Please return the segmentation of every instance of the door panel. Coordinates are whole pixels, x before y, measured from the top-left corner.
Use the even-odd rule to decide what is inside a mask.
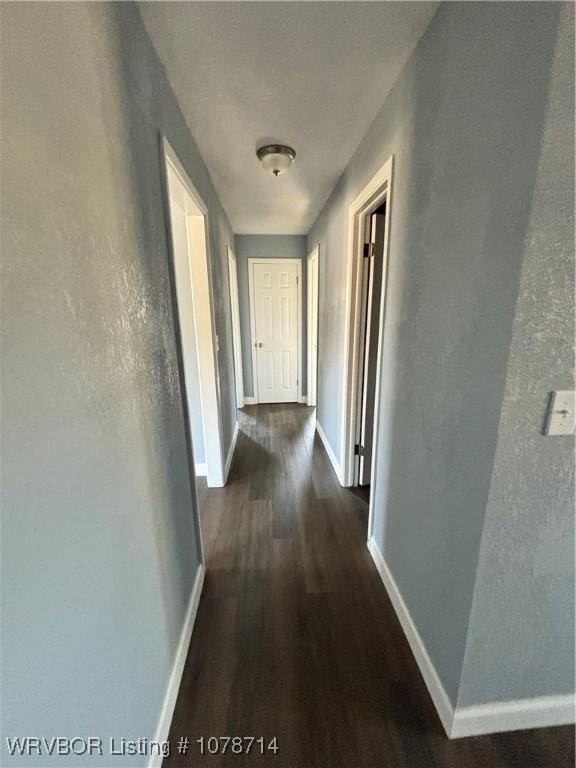
[[[371,468],[373,445],[374,400],[375,396],[379,322],[381,293],[382,287],[384,230],[385,218],[384,214],[373,214],[371,218],[370,245],[370,257],[364,260],[365,291],[365,330],[363,342],[362,395],[360,427],[359,485],[369,485],[371,480]]]
[[[242,363],[242,347],[237,277],[237,269],[236,258],[228,245],[229,291],[230,289],[230,295],[233,344],[235,377],[236,399],[237,407],[240,408],[244,407],[244,385]]]
[[[254,313],[255,346],[258,398],[260,403],[291,402],[298,401],[298,329],[299,287],[298,282],[299,262],[295,261],[288,263],[252,263],[252,270]]]
[[[310,258],[309,256],[307,277],[308,287],[308,365],[308,378],[307,399],[309,406],[316,406],[317,402],[317,376],[318,354],[318,303],[319,299],[318,284],[319,258],[319,249],[318,245]]]

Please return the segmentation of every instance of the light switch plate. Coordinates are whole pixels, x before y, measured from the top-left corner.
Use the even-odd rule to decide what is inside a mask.
[[[576,422],[576,393],[573,391],[554,391],[552,395],[549,408],[545,434],[551,436],[574,434]]]

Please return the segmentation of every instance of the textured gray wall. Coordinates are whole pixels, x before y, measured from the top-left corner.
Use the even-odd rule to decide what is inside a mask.
[[[529,223],[498,435],[498,442],[482,541],[466,653],[459,694],[459,706],[542,695],[574,692],[574,442],[572,437],[546,437],[541,434],[550,391],[557,389],[574,389],[574,6],[564,7],[548,102],[548,109]]]
[[[2,6],[2,374],[3,539],[2,544],[2,724],[4,734],[153,736],[199,560],[197,518],[188,467],[173,320],[159,132],[167,135],[210,209],[225,442],[229,442],[235,414],[225,246],[233,236],[185,122],[132,4],[28,3]],[[144,757],[114,758],[115,765],[144,764]],[[12,764],[3,751],[1,765]],[[77,757],[74,764],[94,762]]]
[[[303,261],[302,272],[302,288],[301,299],[303,303],[302,324],[302,374],[303,378],[302,393],[306,394],[307,329],[306,318],[307,297],[306,292],[306,263],[307,259],[306,236],[302,235],[235,235],[235,253],[237,261],[239,303],[242,346],[244,388],[245,395],[251,398],[254,394],[252,360],[248,268],[248,258],[299,258]]]
[[[373,487],[375,514],[373,535],[389,566],[451,700],[455,703],[463,660],[479,550],[493,464],[511,334],[547,98],[559,7],[556,3],[445,3],[440,7],[309,235],[309,247],[321,243],[318,418],[337,456],[341,456],[340,426],[345,296],[345,254],[348,205],[391,154],[395,155],[394,199],[392,204],[388,299],[384,346],[377,475]]]

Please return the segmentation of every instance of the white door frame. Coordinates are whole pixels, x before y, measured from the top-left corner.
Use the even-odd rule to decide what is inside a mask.
[[[318,355],[313,353],[315,346],[317,351],[318,335],[319,293],[319,252],[320,248],[318,244],[309,254],[307,264],[307,404],[310,406],[317,406],[317,365]],[[316,273],[316,291],[314,296],[312,290],[312,283],[311,276],[314,270]]]
[[[238,289],[237,274],[237,264],[234,252],[229,244],[227,247],[229,282],[232,325],[236,395],[236,400],[237,408],[243,408],[245,403],[244,398],[244,391],[242,361],[242,352]]]
[[[163,136],[162,143],[164,156],[168,204],[171,205],[171,196],[180,197],[186,214],[187,240],[195,326],[202,415],[207,471],[207,486],[212,487],[222,487],[225,483],[225,471],[222,447],[222,431],[220,409],[218,366],[216,351],[216,338],[213,314],[213,297],[210,264],[209,228],[208,209],[167,139]],[[179,316],[176,310],[177,338],[183,361],[189,353],[184,347],[179,325]],[[182,391],[190,440],[192,445],[191,427],[187,403],[188,392]],[[178,302],[177,284],[174,278],[176,309]],[[174,260],[174,247],[171,239],[171,253]]]
[[[298,283],[297,298],[298,305],[297,322],[297,374],[298,402],[302,402],[302,294],[302,260],[297,258],[261,258],[249,257],[248,261],[250,316],[251,342],[250,348],[252,363],[254,398],[254,404],[259,403],[257,368],[257,359],[253,351],[257,343],[255,327],[255,303],[253,269],[254,264],[269,264],[294,263],[298,265],[297,278]]]
[[[354,482],[354,449],[357,431],[357,390],[360,359],[361,286],[365,223],[366,218],[386,200],[383,276],[380,308],[374,413],[373,450],[371,468],[371,485],[376,483],[379,409],[381,382],[381,364],[384,332],[390,216],[392,201],[392,189],[394,156],[392,155],[368,183],[349,207],[348,214],[347,275],[343,369],[343,401],[341,425],[342,465],[342,486],[351,486]],[[373,499],[375,493],[371,493],[370,502],[368,536],[371,537]]]

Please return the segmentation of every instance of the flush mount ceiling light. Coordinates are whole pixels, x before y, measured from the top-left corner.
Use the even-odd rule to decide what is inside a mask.
[[[264,170],[268,171],[277,176],[284,174],[290,167],[295,158],[296,154],[294,150],[290,147],[285,145],[266,145],[257,150],[257,156],[261,163]]]

